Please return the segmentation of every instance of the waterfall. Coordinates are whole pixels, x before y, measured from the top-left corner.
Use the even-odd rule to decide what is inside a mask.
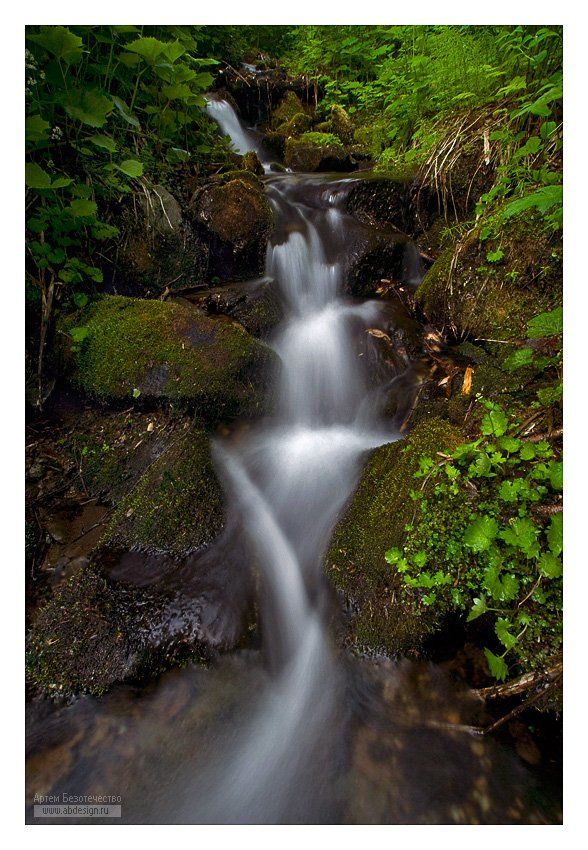
[[[205,110],[210,117],[218,124],[221,133],[230,139],[233,147],[237,153],[242,155],[253,150],[258,156],[265,172],[270,172],[270,162],[264,148],[259,135],[254,130],[245,128],[233,108],[226,100],[214,98],[209,96],[206,103]]]
[[[236,741],[218,748],[203,786],[202,779],[185,816],[198,822],[253,823],[287,822],[297,810],[305,820],[324,794],[319,773],[310,769],[320,748],[330,759],[340,742],[337,715],[344,698],[342,673],[324,620],[326,585],[322,576],[322,561],[336,518],[355,486],[365,451],[399,436],[379,421],[377,406],[356,341],[379,316],[376,302],[353,303],[342,292],[342,259],[345,255],[346,220],[336,205],[339,195],[331,193],[325,206],[310,211],[297,201],[300,175],[266,177],[267,192],[279,221],[267,251],[266,274],[272,278],[284,308],[284,318],[270,341],[282,364],[276,378],[276,409],[270,418],[255,425],[236,443],[216,441],[215,458],[220,479],[224,482],[228,514],[240,528],[263,580],[262,614],[265,649],[272,663],[273,677],[257,700]],[[220,127],[230,133],[237,150],[249,144],[245,130],[234,128],[235,113],[216,101]]]

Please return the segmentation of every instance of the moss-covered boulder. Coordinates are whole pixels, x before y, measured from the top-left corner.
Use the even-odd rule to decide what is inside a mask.
[[[354,167],[340,139],[333,134],[326,133],[308,132],[297,138],[291,137],[285,140],[285,165],[296,171],[306,172],[325,171],[349,171]]]
[[[256,409],[260,401],[254,383],[272,358],[272,353],[264,344],[253,338],[240,326],[227,320],[211,318],[196,309],[179,304],[106,295],[66,322],[64,329],[79,341],[70,347],[68,362],[71,380],[85,391],[101,399],[130,400],[136,398],[179,402],[193,409],[204,420],[213,421]]]
[[[305,109],[300,99],[294,91],[287,91],[281,101],[272,112],[272,126],[276,128],[288,122],[297,115],[305,113]]]
[[[546,229],[540,216],[530,212],[504,221],[498,214],[494,219],[476,224],[455,246],[446,248],[426,274],[416,293],[416,301],[433,324],[450,328],[455,336],[486,340],[504,340],[524,338],[528,319],[562,304],[561,263],[561,238]]]
[[[274,214],[260,182],[252,172],[242,172],[207,182],[194,193],[190,206],[192,218],[208,240],[210,256],[208,270],[210,276],[226,280],[231,279],[236,280],[247,279],[263,273],[267,239],[274,224]]]
[[[345,144],[351,144],[354,140],[354,128],[353,123],[345,109],[339,105],[334,104],[331,109],[331,119],[330,121],[333,133],[337,135]]]
[[[222,496],[210,455],[209,437],[202,431],[191,430],[172,443],[162,455],[152,463],[118,505],[109,523],[100,545],[111,547],[163,551],[177,555],[184,555],[208,545],[220,532],[223,522]]]
[[[311,117],[304,113],[301,112],[296,114],[288,121],[280,125],[274,132],[283,136],[284,140],[291,136],[297,137],[310,130],[312,123]]]
[[[409,492],[417,486],[412,474],[419,469],[419,459],[453,447],[461,443],[461,435],[453,426],[439,418],[418,424],[407,439],[385,445],[375,450],[368,461],[357,490],[346,512],[337,527],[325,563],[326,572],[334,585],[349,600],[349,608],[356,612],[351,623],[351,640],[363,649],[382,650],[392,654],[405,654],[418,649],[435,625],[435,613],[407,595],[399,575],[385,562],[384,553],[392,547],[402,548],[406,535],[405,526],[410,523],[416,508]]]

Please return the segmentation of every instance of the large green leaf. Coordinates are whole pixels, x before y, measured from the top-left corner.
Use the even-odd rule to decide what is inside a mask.
[[[165,56],[165,51],[168,45],[153,37],[142,37],[124,46],[126,51],[138,54],[147,62],[152,65],[156,63],[159,58],[163,55]]]
[[[541,573],[548,578],[557,578],[562,575],[563,569],[561,558],[555,555],[551,552],[546,552],[541,555],[538,561],[538,565]]]
[[[563,551],[563,512],[559,512],[552,516],[550,524],[547,530],[546,534],[550,549],[553,554],[558,555]]]
[[[132,178],[137,178],[143,175],[143,164],[136,160],[128,159],[119,164],[117,167],[122,173]]]
[[[29,142],[37,142],[46,141],[49,136],[50,124],[39,115],[35,115],[26,118],[25,127],[25,139]]]
[[[27,187],[35,189],[46,189],[51,188],[51,176],[41,168],[38,164],[31,162],[25,164],[25,180]]]
[[[84,199],[77,199],[72,200],[67,210],[75,217],[90,217],[95,216],[97,209],[97,204],[92,201]]]
[[[96,146],[109,152],[115,152],[117,148],[116,142],[111,137],[104,135],[99,134],[89,137],[88,141],[89,141]]]
[[[498,618],[495,625],[495,633],[500,641],[507,650],[512,648],[517,642],[516,636],[512,635],[509,630],[510,626],[511,626],[510,621],[504,618]]]
[[[38,44],[58,59],[62,59],[69,64],[76,62],[81,58],[83,53],[82,49],[83,43],[82,39],[63,26],[42,26],[39,34],[32,34],[28,36],[29,40]]]
[[[482,419],[481,427],[481,431],[484,435],[500,437],[506,432],[508,424],[508,420],[505,414],[501,409],[497,408],[489,411]]]
[[[102,127],[106,123],[107,117],[112,110],[114,105],[111,99],[95,89],[88,89],[82,88],[70,92],[64,105],[65,110],[69,116],[89,126],[97,128]]]
[[[136,116],[132,114],[129,108],[123,100],[115,96],[113,99],[114,104],[126,122],[135,127],[140,129],[140,123]]]
[[[551,311],[540,314],[529,321],[527,327],[527,335],[530,339],[534,339],[551,336],[559,335],[563,333],[563,307],[559,307]]]
[[[527,517],[520,517],[511,520],[509,526],[500,532],[499,537],[507,543],[520,550],[527,557],[536,557],[538,550],[537,538],[539,534],[539,528]]]

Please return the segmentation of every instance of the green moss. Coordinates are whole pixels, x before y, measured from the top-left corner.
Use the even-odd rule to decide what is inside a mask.
[[[302,103],[298,96],[292,91],[287,91],[281,102],[272,112],[272,125],[276,127],[289,121],[296,115],[305,111]]]
[[[416,511],[409,492],[416,486],[411,476],[419,467],[419,459],[456,446],[461,440],[461,434],[448,423],[440,419],[432,419],[418,425],[406,440],[386,445],[374,451],[366,467],[355,496],[336,530],[326,561],[327,573],[337,588],[346,593],[359,608],[352,626],[354,640],[359,646],[374,649],[381,648],[391,653],[403,653],[417,649],[434,625],[434,616],[430,609],[408,596],[399,577],[384,560],[384,553],[391,547],[403,547],[406,538],[405,526],[410,523]]]
[[[345,109],[339,105],[334,104],[331,109],[331,116],[332,132],[338,136],[345,144],[352,144],[354,137],[354,128],[353,123]]]
[[[205,419],[212,412],[218,414],[233,412],[251,395],[252,387],[248,375],[251,368],[268,360],[269,350],[241,327],[231,322],[212,319],[199,311],[176,304],[158,301],[106,296],[66,323],[66,332],[74,325],[86,327],[87,336],[71,354],[72,378],[85,391],[101,398],[121,399],[146,398],[163,398],[195,406]]]
[[[120,503],[110,522],[102,543],[111,547],[135,547],[181,554],[196,550],[208,544],[220,532],[223,522],[222,497],[210,455],[209,439],[203,431],[192,431],[177,440],[142,476],[132,490]]]
[[[276,133],[283,135],[285,139],[290,136],[298,136],[309,130],[312,122],[310,117],[306,113],[300,112],[295,115],[288,121],[282,124],[277,128]]]
[[[341,146],[342,144],[341,139],[333,133],[311,132],[313,131],[302,134],[300,141],[321,147],[328,147],[337,145]]]
[[[456,246],[445,249],[427,273],[417,291],[416,299],[431,322],[451,328],[456,336],[485,340],[508,340],[524,337],[527,323],[532,316],[561,305],[561,247],[558,237],[546,231],[543,220],[533,212],[503,222],[499,214],[492,219],[477,223]],[[497,261],[489,260],[487,255],[502,257]]]

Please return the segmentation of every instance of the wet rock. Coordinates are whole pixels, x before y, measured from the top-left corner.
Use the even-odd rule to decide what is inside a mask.
[[[98,562],[82,569],[58,588],[55,594],[35,615],[27,639],[27,678],[31,687],[40,692],[55,696],[68,696],[86,693],[101,695],[117,682],[153,676],[170,666],[191,661],[201,661],[235,645],[242,633],[251,591],[249,575],[246,570],[227,569],[226,564],[204,563],[191,558],[179,564],[166,556],[130,555],[122,556],[123,566],[113,578]],[[134,559],[132,568],[123,561]]]
[[[158,185],[151,188],[146,188],[133,207],[125,210],[122,217],[123,224],[118,259],[123,277],[117,281],[117,289],[122,294],[158,294],[167,288],[171,289],[189,286],[199,283],[205,278],[208,262],[208,247],[184,218],[180,205],[173,195],[163,186]]]
[[[258,378],[272,358],[272,351],[248,334],[241,326],[226,320],[210,318],[198,310],[178,304],[113,296],[107,296],[87,307],[83,315],[69,320],[63,328],[67,332],[73,325],[85,327],[86,336],[79,344],[71,346],[66,358],[70,379],[86,392],[101,399],[130,400],[136,399],[175,401],[195,410],[200,418],[209,422],[255,410],[260,402],[256,389]]]
[[[263,186],[250,171],[237,174],[225,175],[214,181],[209,181],[195,192],[190,205],[192,217],[204,233],[210,247],[209,275],[218,277],[222,280],[250,279],[263,273],[266,245],[269,234],[274,224],[274,214],[263,190]]]
[[[351,171],[356,167],[338,137],[331,134],[309,132],[297,138],[290,137],[286,139],[285,148],[285,165],[296,171],[306,172],[327,171]]]
[[[268,279],[262,279],[257,281],[224,285],[201,294],[189,296],[189,300],[201,309],[212,315],[223,314],[229,316],[242,324],[248,332],[255,336],[265,337],[282,319],[283,311],[272,281]]]
[[[346,212],[365,224],[377,228],[385,228],[391,225],[395,228],[406,233],[410,233],[412,229],[412,218],[409,213],[409,194],[412,178],[408,172],[393,177],[372,175],[367,176],[363,179],[355,181],[347,195],[345,205]]]
[[[461,434],[450,424],[440,419],[432,419],[416,426],[407,439],[382,446],[371,454],[354,497],[335,531],[330,549],[325,560],[325,569],[335,587],[351,600],[351,606],[358,612],[351,622],[350,639],[358,646],[397,655],[417,651],[435,625],[435,614],[430,608],[412,600],[406,592],[400,576],[385,562],[384,553],[392,547],[402,548],[406,533],[405,525],[410,522],[414,512],[414,504],[409,495],[414,485],[412,475],[419,467],[419,458],[456,446],[462,439]]]
[[[254,151],[248,151],[243,157],[241,164],[242,168],[257,175],[261,175],[265,172],[256,152]]]
[[[561,267],[561,237],[546,231],[541,218],[531,212],[503,222],[497,215],[488,238],[480,239],[482,225],[474,223],[458,245],[446,248],[426,274],[416,293],[417,302],[433,325],[450,327],[455,337],[486,340],[524,338],[527,322],[536,315],[560,305],[562,296]],[[492,261],[488,259],[488,254],[497,258]]]

